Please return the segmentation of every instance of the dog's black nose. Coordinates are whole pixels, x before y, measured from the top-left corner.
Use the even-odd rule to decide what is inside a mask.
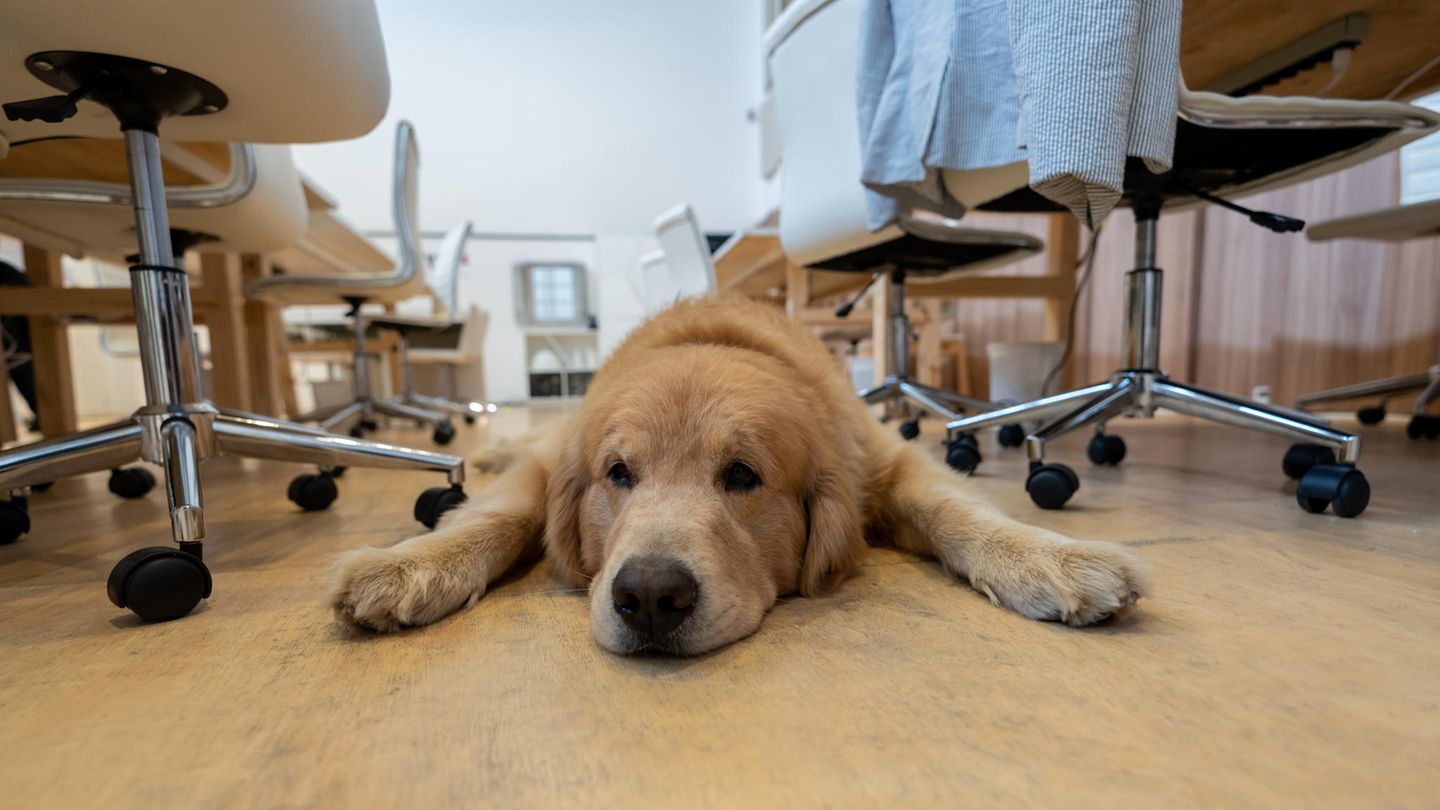
[[[630,628],[647,637],[656,637],[675,630],[692,614],[698,593],[698,585],[689,572],[675,562],[654,558],[641,558],[627,561],[617,574],[612,584],[612,594],[615,611]]]

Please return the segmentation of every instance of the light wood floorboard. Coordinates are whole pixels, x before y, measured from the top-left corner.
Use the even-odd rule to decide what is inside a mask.
[[[998,609],[927,562],[882,549],[872,552],[861,573],[829,597],[784,601],[754,637],[707,656],[685,660],[615,658],[593,645],[584,595],[562,589],[541,566],[493,589],[478,606],[430,628],[384,637],[354,635],[333,624],[323,600],[329,559],[347,547],[390,544],[412,534],[411,500],[435,475],[350,470],[330,512],[300,515],[284,498],[285,484],[301,467],[217,460],[206,467],[215,597],[192,617],[145,627],[105,602],[103,578],[124,553],[167,537],[163,493],[126,503],[107,494],[103,474],[63,482],[33,500],[34,533],[0,552],[0,801],[8,808],[558,806],[795,807],[1027,805],[1294,806],[1434,806],[1440,781],[1440,444],[1408,442],[1400,419],[1365,433],[1373,505],[1358,521],[1302,514],[1279,470],[1285,442],[1174,418],[1114,425],[1130,442],[1123,467],[1095,471],[1083,459],[1083,435],[1056,444],[1054,458],[1072,463],[1084,481],[1071,510],[1040,513],[1022,493],[1023,453],[983,443],[986,460],[973,484],[1014,515],[1083,538],[1121,541],[1153,564],[1156,591],[1132,617],[1084,631],[1032,622]],[[525,431],[546,418],[517,408],[461,433],[460,446]],[[424,434],[406,431],[390,437],[420,443]],[[933,422],[922,439],[938,448]]]

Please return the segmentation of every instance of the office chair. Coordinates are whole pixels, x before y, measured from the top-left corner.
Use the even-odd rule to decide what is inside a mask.
[[[674,303],[677,294],[671,281],[665,251],[659,250],[647,254],[639,258],[641,280],[641,287],[643,291],[644,311],[646,316],[654,315]]]
[[[359,137],[383,116],[389,94],[382,41],[374,5],[346,0],[267,0],[240,5],[212,0],[162,4],[153,10],[141,4],[56,0],[38,5],[7,0],[0,11],[7,21],[0,40],[10,61],[0,66],[0,98],[25,99],[5,103],[4,139],[11,142],[57,136],[112,137],[118,123],[125,146],[140,259],[130,275],[147,402],[129,420],[0,452],[0,489],[11,496],[0,503],[0,542],[12,542],[32,527],[25,504],[29,486],[61,477],[108,469],[139,458],[164,467],[174,548],[152,547],[129,554],[113,568],[106,587],[111,602],[152,622],[182,617],[212,593],[211,575],[202,558],[206,535],[200,473],[201,461],[223,454],[320,465],[324,469],[347,465],[442,472],[451,486],[428,489],[416,503],[416,517],[431,527],[443,511],[463,501],[464,465],[459,457],[334,436],[304,426],[218,409],[202,398],[188,283],[172,247],[158,131],[194,140],[299,142]],[[329,496],[308,498],[311,505],[334,500],[335,484],[325,472],[297,477],[289,489]],[[61,93],[35,97],[49,88]]]
[[[432,440],[444,446],[454,439],[455,431],[448,412],[398,399],[376,399],[370,381],[365,336],[372,325],[398,332],[403,343],[411,331],[437,327],[432,319],[412,319],[367,313],[363,308],[367,303],[398,300],[431,293],[424,277],[425,257],[420,241],[418,218],[418,186],[419,152],[412,123],[402,120],[397,124],[394,149],[392,210],[399,248],[399,260],[390,274],[359,277],[276,275],[256,280],[248,288],[249,297],[283,304],[346,303],[353,333],[352,370],[353,398],[348,402],[322,407],[295,417],[295,422],[315,423],[328,432],[350,422],[349,434],[357,439],[378,428],[377,418],[382,415],[410,420],[432,428]]]
[[[950,422],[946,429],[957,434],[1034,419],[1054,419],[1024,439],[1031,468],[1025,486],[1034,503],[1045,509],[1063,508],[1079,487],[1079,477],[1067,465],[1045,462],[1045,447],[1051,440],[1090,424],[1097,428],[1086,453],[1095,464],[1118,464],[1126,451],[1122,438],[1104,432],[1109,420],[1121,416],[1147,418],[1161,408],[1238,427],[1270,433],[1298,441],[1286,453],[1282,467],[1286,475],[1298,481],[1297,501],[1306,512],[1322,512],[1328,507],[1340,517],[1354,517],[1367,508],[1370,486],[1356,466],[1360,451],[1360,437],[1334,428],[1303,412],[1241,399],[1172,380],[1159,365],[1162,270],[1155,266],[1157,223],[1162,210],[1210,202],[1246,215],[1257,225],[1282,233],[1303,229],[1301,220],[1243,208],[1225,199],[1329,173],[1386,152],[1436,129],[1440,115],[1401,103],[1264,97],[1236,98],[1181,89],[1173,169],[1155,175],[1133,158],[1126,173],[1123,203],[1131,208],[1136,221],[1135,268],[1125,275],[1124,365],[1107,380],[1077,390]],[[1060,210],[1029,188],[1019,187],[979,206],[983,210],[1020,212]],[[947,185],[964,183],[963,177],[947,178]]]
[[[1373,425],[1385,420],[1388,399],[1413,393],[1418,394],[1406,430],[1411,439],[1440,439],[1440,417],[1428,414],[1429,405],[1440,400],[1440,353],[1437,362],[1421,373],[1360,383],[1304,395],[1297,399],[1297,406],[1306,410],[1323,403],[1364,398],[1379,398],[1378,404],[1358,409],[1356,416],[1362,424]],[[1315,225],[1308,229],[1307,236],[1312,242],[1346,238],[1394,242],[1440,235],[1440,200],[1431,200],[1342,218]]]
[[[868,404],[889,404],[893,416],[902,411],[911,417],[900,423],[900,434],[909,440],[919,434],[919,413],[930,413],[948,422],[959,412],[989,411],[992,404],[914,382],[909,365],[910,324],[904,308],[907,284],[923,295],[925,282],[944,280],[1022,259],[1041,250],[1042,242],[1026,234],[961,227],[957,221],[919,212],[903,218],[900,224],[872,233],[867,226],[865,191],[860,183],[861,163],[854,78],[858,55],[860,2],[856,0],[815,0],[793,4],[772,25],[765,39],[781,142],[780,240],[789,260],[806,267],[871,275],[888,286],[887,327],[891,349],[883,359],[883,383],[859,393]],[[971,469],[980,462],[978,448],[970,437],[952,443],[947,457],[956,469]]]
[[[463,260],[465,245],[472,231],[472,223],[465,221],[451,229],[444,238],[435,258],[424,277],[436,311],[431,317],[414,317],[386,315],[368,317],[368,323],[376,328],[395,332],[399,340],[399,360],[401,367],[402,391],[385,402],[407,408],[453,414],[462,418],[466,424],[474,424],[478,417],[498,411],[497,405],[452,397],[420,394],[414,390],[412,363],[440,364],[453,370],[456,366],[478,361],[487,318],[477,308],[471,307],[464,319],[457,320],[458,306],[458,270]],[[414,348],[411,344],[411,335],[454,331],[454,348]]]
[[[716,272],[709,242],[700,228],[693,208],[687,204],[682,204],[661,214],[652,224],[661,248],[664,272],[668,275],[669,300],[667,306],[678,298],[713,295],[717,288]],[[649,272],[654,272],[659,268],[651,268]]]

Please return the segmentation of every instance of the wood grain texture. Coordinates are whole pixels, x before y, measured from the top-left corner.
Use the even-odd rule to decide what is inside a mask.
[[[1158,805],[1169,807],[1432,806],[1440,771],[1440,555],[1433,447],[1413,445],[1394,427],[1367,432],[1366,468],[1377,493],[1368,513],[1354,521],[1301,514],[1278,473],[1283,442],[1178,419],[1115,423],[1131,444],[1123,468],[1081,468],[1084,436],[1056,443],[1054,458],[1076,464],[1086,482],[1070,511],[1038,512],[1022,492],[1023,456],[985,441],[986,462],[971,483],[1009,513],[1082,538],[1120,541],[1153,564],[1156,587],[1132,617],[1085,631],[1036,623],[996,608],[925,561],[875,549],[857,576],[827,597],[785,600],[751,639],[695,659],[614,658],[590,640],[586,600],[536,567],[494,587],[476,607],[430,628],[387,637],[352,635],[333,624],[323,601],[328,561],[342,549],[394,543],[415,531],[410,500],[436,476],[350,469],[332,510],[302,515],[284,499],[284,484],[302,466],[216,460],[205,466],[214,595],[202,612],[169,624],[142,627],[104,602],[103,579],[120,555],[167,538],[163,496],[122,502],[104,493],[104,474],[63,481],[33,500],[34,533],[0,551],[0,785],[7,807],[559,806],[808,807]],[[534,429],[556,411],[508,411],[460,434],[457,446]],[[421,430],[387,435],[391,440],[423,442]]]
[[[201,281],[200,297],[208,303],[205,324],[210,336],[211,396],[216,406],[244,411],[252,411],[252,392],[255,387],[250,365],[250,343],[244,309],[245,301],[240,257],[232,255],[202,253],[199,257]]]
[[[18,430],[15,420],[15,416],[11,400],[10,377],[4,365],[0,363],[0,446],[17,440]]]
[[[74,431],[77,425],[68,331],[64,318],[45,315],[33,315],[29,319],[38,409],[37,417],[42,435],[55,436]],[[32,289],[53,291],[64,286],[60,254],[27,244],[23,248],[25,270]]]
[[[1418,373],[1435,362],[1440,341],[1440,238],[1392,244],[1344,240],[1317,243],[1293,236],[1271,234],[1225,212],[1208,211],[1203,241],[1195,342],[1195,379],[1201,384],[1236,393],[1247,393],[1253,385],[1270,384],[1274,401],[1291,404],[1299,394],[1382,377]],[[1398,193],[1394,155],[1307,183],[1254,196],[1244,201],[1246,205],[1284,212],[1314,222],[1394,205]]]
[[[250,387],[251,407],[255,412],[266,415],[277,416],[295,412],[287,410],[289,400],[294,398],[293,389],[287,399],[286,386],[293,388],[288,371],[290,360],[279,308],[261,300],[244,300],[243,308],[248,366],[252,381]],[[240,267],[243,283],[247,285],[270,274],[270,265],[261,255],[247,254],[240,257]]]
[[[1257,58],[1353,12],[1366,12],[1371,16],[1368,39],[1357,49],[1344,79],[1326,95],[1333,98],[1382,98],[1404,79],[1436,56],[1434,33],[1440,29],[1440,3],[1423,0],[1187,0],[1182,11],[1181,66],[1188,85],[1194,89],[1234,71]],[[1326,65],[1265,88],[1266,95],[1314,95],[1330,82],[1332,73]],[[1411,85],[1404,97],[1415,97],[1440,85],[1440,69],[1435,69]]]
[[[128,185],[129,181],[123,140],[79,138],[57,138],[15,145],[0,164],[0,178],[13,179],[86,180]],[[187,151],[186,158],[200,161],[201,165],[214,168],[214,174],[223,177],[230,167],[229,145],[221,143],[192,143],[177,146]],[[215,182],[216,176],[202,177],[170,160],[164,160],[162,154],[162,169],[165,185],[174,187],[203,185]],[[177,145],[168,145],[172,151]]]

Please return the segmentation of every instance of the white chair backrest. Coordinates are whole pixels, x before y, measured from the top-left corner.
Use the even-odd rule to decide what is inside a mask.
[[[409,121],[403,120],[397,125],[393,171],[392,200],[392,211],[399,251],[399,257],[394,277],[401,280],[412,278],[423,266],[424,254],[420,239],[420,230],[418,212],[418,180],[420,165],[419,149],[413,125]]]
[[[458,313],[459,268],[463,264],[465,249],[473,227],[471,221],[464,221],[450,229],[446,234],[426,275],[426,280],[437,305],[436,315],[454,318]]]
[[[781,193],[779,230],[782,247],[791,261],[805,265],[897,238],[901,232],[895,227],[872,233],[868,228],[865,192],[860,180],[861,162],[855,76],[858,70],[860,13],[865,0],[833,0],[829,2],[802,2],[792,5],[767,33],[766,44],[781,142]]]
[[[650,315],[658,312],[675,302],[678,294],[671,280],[669,268],[663,251],[656,251],[640,258],[640,262],[643,284],[645,314]]]
[[[693,209],[686,203],[666,212],[655,220],[654,225],[668,271],[675,297],[703,296],[712,294],[716,290],[715,272],[708,243],[698,225]]]

